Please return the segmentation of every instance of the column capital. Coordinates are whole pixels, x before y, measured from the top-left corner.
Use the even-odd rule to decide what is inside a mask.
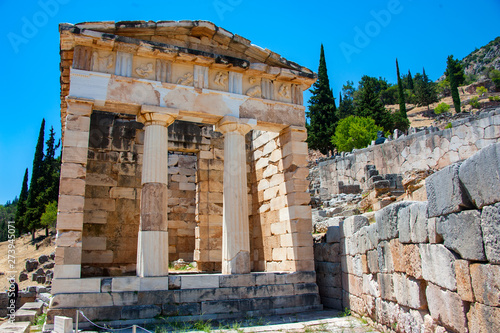
[[[251,130],[257,125],[256,119],[244,118],[239,118],[232,116],[224,116],[215,126],[215,130],[220,132],[224,134],[232,132],[237,132],[243,135],[247,134]]]
[[[175,121],[179,114],[179,110],[175,109],[146,105],[142,105],[140,111],[137,115],[137,121],[138,121],[146,125],[150,125],[154,124],[161,125],[167,127]]]

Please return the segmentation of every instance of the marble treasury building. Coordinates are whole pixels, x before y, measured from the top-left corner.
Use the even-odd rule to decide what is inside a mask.
[[[205,318],[210,319],[292,313],[321,309],[315,274],[307,175],[307,150],[303,94],[316,80],[315,73],[272,52],[252,44],[246,39],[205,21],[99,22],[60,25],[61,113],[63,144],[57,230],[55,275],[52,290],[54,296],[48,314],[48,324],[58,315],[74,317],[78,308],[90,319],[99,321],[148,320],[160,316],[190,319]],[[169,263],[178,259],[197,263],[197,273],[169,272]]]

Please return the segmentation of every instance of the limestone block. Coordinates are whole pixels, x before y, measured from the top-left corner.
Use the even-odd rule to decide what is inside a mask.
[[[344,274],[346,273],[342,274],[342,285],[343,289],[347,291],[351,294],[361,297],[363,293],[363,281],[362,277],[357,276],[350,274]]]
[[[483,247],[483,241],[480,223],[481,223],[479,211],[473,210],[469,210],[458,213],[454,213],[437,218],[436,223],[437,233],[443,236],[445,247],[456,252],[464,259],[481,261],[486,259]]]
[[[365,254],[367,251],[372,250],[376,248],[376,243],[375,245],[371,242],[371,238],[369,236],[369,226],[363,226],[357,233],[356,241],[358,242],[358,249],[360,254]]]
[[[457,285],[455,271],[455,257],[444,245],[438,244],[419,244],[422,263],[422,275],[424,279],[444,288],[454,291],[457,290]]]
[[[443,239],[441,235],[437,233],[436,226],[436,224],[437,218],[433,217],[435,218],[429,218],[427,221],[427,226],[429,238],[429,243],[435,244],[444,242],[443,241]]]
[[[84,214],[80,212],[78,213],[70,213],[60,212],[57,216],[57,229],[60,230],[74,230],[79,231],[83,230],[83,224]]]
[[[278,173],[278,168],[276,166],[272,165],[268,165],[265,169],[263,173],[263,178],[268,178]]]
[[[307,161],[308,155],[306,154],[293,154],[286,156],[283,160],[283,169],[286,170],[293,167],[293,166],[300,167],[307,167]]]
[[[64,195],[60,195],[59,197],[58,206],[58,210],[59,212],[63,212],[74,213],[83,212],[84,208],[85,200],[86,199],[82,196]]]
[[[56,247],[55,255],[56,254],[55,260],[55,264],[58,265],[77,265],[81,264],[82,251],[82,247]]]
[[[329,243],[339,243],[340,241],[340,234],[341,236],[340,227],[338,226],[331,226],[329,227],[328,227],[326,235],[326,242]]]
[[[361,228],[369,225],[369,221],[368,220],[365,216],[360,215],[357,215],[346,218],[340,225],[341,237],[351,237]]]
[[[286,157],[291,154],[302,154],[307,155],[308,151],[308,147],[306,142],[292,141],[291,141],[283,145],[282,152],[282,157]]]
[[[261,158],[259,159],[258,159],[254,166],[256,170],[258,170],[267,167],[269,164],[269,159],[267,158]]]
[[[59,247],[81,247],[82,236],[82,232],[78,231],[61,231],[59,230],[56,237],[56,245]]]
[[[83,237],[82,244],[82,249],[85,250],[106,250],[106,237]]]
[[[282,150],[280,149],[275,149],[271,154],[269,157],[269,161],[273,163],[278,162],[282,157]]]
[[[374,297],[379,298],[380,298],[380,291],[378,281],[376,275],[372,274],[366,274],[364,275],[363,276],[363,293],[368,294]]]
[[[394,287],[393,274],[390,274],[381,273],[377,274],[377,279],[380,290],[380,296],[383,300],[396,301],[396,299],[394,291]]]
[[[500,332],[500,308],[496,307],[492,307],[478,303],[472,303],[469,312],[467,313],[469,332],[473,333],[488,332]]]
[[[472,264],[470,267],[470,274],[472,281],[472,285],[476,301],[491,306],[500,307],[500,266],[496,265],[482,264]]]
[[[52,281],[52,289],[51,291],[52,295],[72,293],[101,293],[101,278],[79,278],[57,278]]]
[[[457,283],[457,291],[460,296],[462,300],[469,302],[474,302],[474,296],[472,287],[470,274],[469,263],[467,260],[455,260],[455,267]]]
[[[154,305],[140,305],[138,306],[127,306],[122,308],[121,315],[121,320],[133,319],[137,320],[138,319],[143,319],[152,318],[161,315],[161,307]]]
[[[181,289],[191,289],[212,288],[219,288],[219,275],[201,274],[196,275],[183,275],[181,279]]]
[[[136,291],[140,291],[141,282],[141,277],[129,276],[127,277],[116,277],[112,279],[111,288],[113,293],[114,292]]]
[[[451,291],[442,289],[431,283],[426,287],[426,295],[429,311],[433,319],[438,320],[446,326],[454,331],[463,333],[467,333],[467,323],[464,304],[459,295]]]
[[[417,202],[401,209],[398,213],[398,218],[399,240],[402,243],[425,243],[428,241],[427,210],[427,202]]]
[[[60,173],[61,178],[71,178],[69,179],[81,178],[85,177],[86,173],[86,169],[83,165],[75,163],[63,163],[61,166],[61,175]]]
[[[367,235],[371,245],[370,247],[371,249],[375,249],[379,242],[380,241],[378,233],[378,228],[377,223],[373,223],[375,224],[371,224],[367,227],[366,228]]]
[[[486,257],[490,263],[500,264],[500,203],[491,206],[487,206],[483,208],[481,218],[481,227],[485,253]]]
[[[408,206],[414,202],[408,201],[403,201],[394,203],[380,210],[375,213],[375,217],[377,228],[377,232],[380,240],[388,240],[399,237],[398,224],[398,212],[402,209]]]
[[[73,331],[73,319],[69,317],[59,316],[55,316],[54,319],[54,332],[59,333],[72,333]]]
[[[428,204],[428,217],[434,217],[461,211],[466,208],[471,208],[471,204],[466,191],[460,181],[459,177],[460,163],[455,163],[437,172],[426,178],[425,183],[427,192]],[[442,193],[446,193],[449,195],[442,195]]]
[[[63,146],[62,161],[63,165],[65,163],[78,163],[84,165],[86,165],[87,161],[87,153],[88,149],[84,147],[79,147]]]
[[[427,302],[425,296],[425,282],[421,280],[418,280],[408,277],[405,274],[397,273],[393,275],[394,290],[397,301],[400,305],[406,306],[415,309],[427,309]]]
[[[284,174],[280,173],[281,174],[276,174],[272,176],[269,182],[269,186],[271,187],[278,186],[282,183],[283,183],[285,178],[284,179]]]
[[[422,330],[424,326],[424,317],[426,312],[419,310],[400,308],[400,311],[398,312],[397,323],[396,328],[402,332],[406,332],[417,333],[424,332]]]
[[[399,272],[405,272],[405,265],[403,253],[403,245],[397,240],[399,239],[394,239],[389,242],[389,248],[391,252],[392,262],[393,260],[394,271]]]
[[[390,243],[386,241],[379,243],[377,247],[378,265],[379,271],[383,273],[389,273],[394,272],[394,266],[392,254],[391,247]]]
[[[404,269],[403,272],[417,279],[422,279],[422,265],[420,253],[418,245],[413,244],[409,244],[403,246],[402,260],[404,265]]]
[[[377,273],[380,271],[378,265],[378,252],[377,250],[367,251],[367,256],[368,268],[371,273]]]
[[[465,187],[473,204],[478,208],[495,203],[500,201],[500,193],[497,188],[500,188],[500,143],[496,143],[482,149],[467,160],[460,166],[459,175],[460,180]]]
[[[60,184],[59,187],[59,193],[62,194],[72,196],[84,196],[85,194],[85,182],[83,179],[65,178],[61,178]]]
[[[311,214],[311,207],[309,206],[291,206],[279,210],[279,217],[280,221],[285,221],[299,219],[311,219],[312,215]],[[310,226],[309,229],[310,231]]]

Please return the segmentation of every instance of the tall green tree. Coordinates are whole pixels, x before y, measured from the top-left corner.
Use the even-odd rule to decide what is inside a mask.
[[[436,85],[434,82],[429,79],[425,72],[425,69],[423,69],[423,74],[417,73],[414,78],[415,90],[416,99],[419,106],[427,106],[427,110],[429,111],[429,105],[439,101],[438,99]]]
[[[458,86],[465,81],[465,76],[463,67],[458,59],[454,59],[453,55],[449,55],[447,59],[447,66],[445,74],[450,84],[451,93],[456,113],[461,113],[461,103],[459,94],[458,90]]]
[[[25,215],[25,224],[24,228],[27,230],[32,231],[32,237],[34,240],[34,232],[40,225],[40,218],[45,209],[45,205],[42,205],[40,201],[43,196],[44,189],[42,176],[44,176],[44,141],[45,119],[43,119],[40,129],[33,161],[32,173],[27,202],[27,211]]]
[[[16,229],[17,235],[20,235],[23,231],[24,233],[25,223],[24,221],[27,208],[28,190],[28,168],[26,168],[24,176],[21,190],[17,205],[15,218],[14,220],[16,224]]]
[[[337,120],[335,100],[329,82],[323,44],[321,45],[320,58],[318,72],[318,80],[314,83],[313,87],[310,91],[312,95],[309,101],[309,106],[307,114],[309,121],[307,125],[308,133],[308,137],[307,141],[311,149],[318,149],[324,154],[332,152],[334,147],[330,140],[335,131],[338,119]]]
[[[339,105],[337,115],[338,121],[348,116],[356,114],[355,113],[354,101],[354,97],[355,89],[352,81],[348,81],[343,85],[341,94],[339,92]]]
[[[397,81],[398,83],[398,91],[399,107],[400,105],[399,112],[400,112],[402,116],[407,117],[406,108],[405,96],[404,92],[403,83],[401,79],[400,74],[398,61],[396,58]]]
[[[393,127],[393,120],[391,114],[384,106],[379,96],[380,92],[380,84],[379,79],[365,75],[361,79],[356,97],[356,116],[363,117],[369,117],[373,119],[377,125],[383,127],[385,131],[392,131]]]
[[[408,72],[406,85],[406,88],[409,89],[413,90],[414,88],[414,83],[412,75],[409,69]]]
[[[61,164],[60,157],[55,157],[56,150],[59,148],[61,142],[55,143],[55,133],[53,127],[51,127],[49,137],[46,142],[46,151],[44,159],[44,180],[45,190],[44,197],[45,195],[44,201],[46,204],[58,200],[59,186],[60,164]]]

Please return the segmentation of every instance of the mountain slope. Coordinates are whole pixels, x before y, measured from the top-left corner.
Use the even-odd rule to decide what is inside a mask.
[[[470,75],[477,76],[475,80],[478,80],[486,77],[488,70],[488,68],[492,67],[495,69],[500,70],[500,37],[497,37],[486,45],[474,51],[463,59],[462,58],[462,63],[464,66],[465,74]]]

